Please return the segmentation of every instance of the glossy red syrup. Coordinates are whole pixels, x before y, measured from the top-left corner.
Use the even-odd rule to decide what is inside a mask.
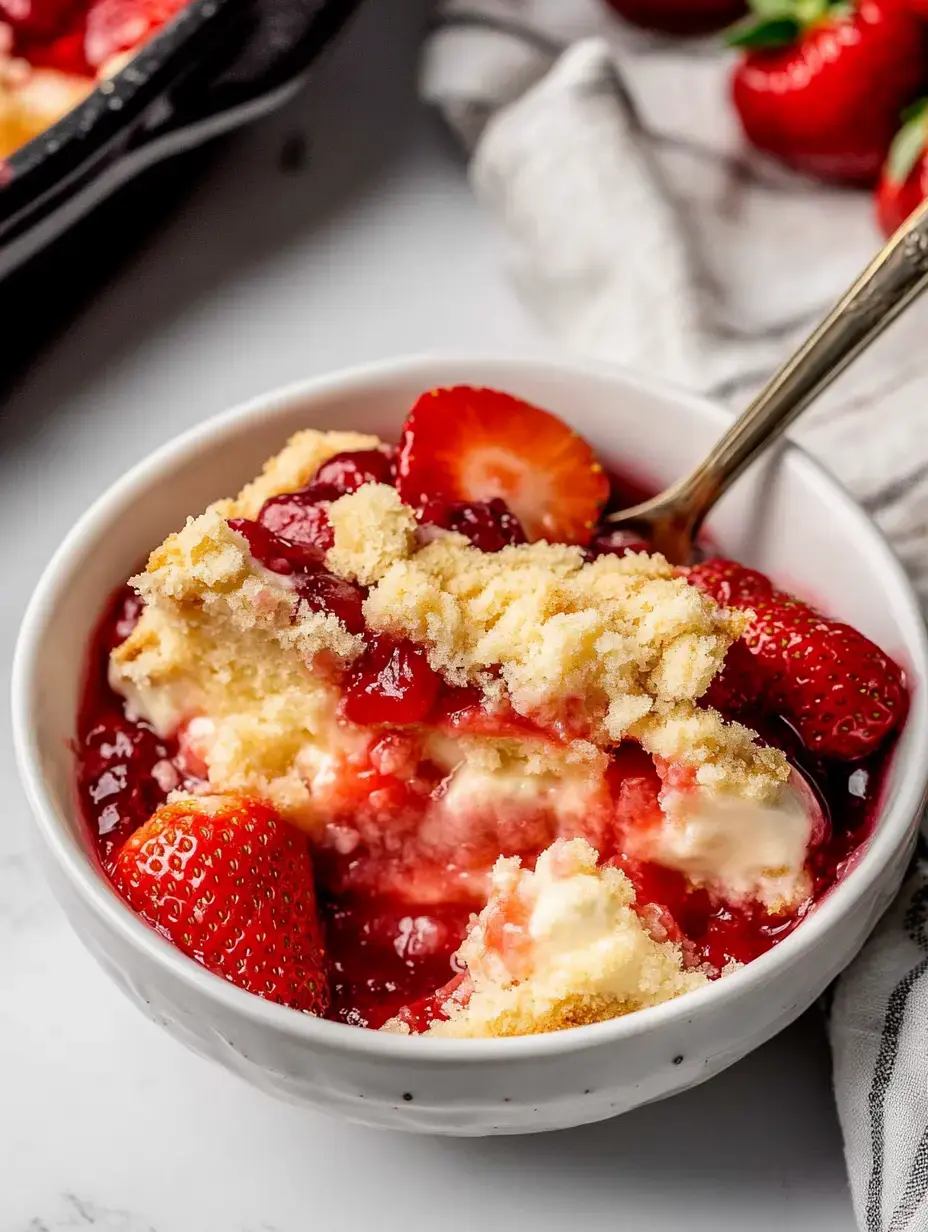
[[[423,524],[432,525],[465,535],[474,546],[485,552],[494,553],[507,546],[526,543],[526,536],[519,521],[502,499],[497,498],[487,502],[450,502],[439,500],[429,500],[420,510],[418,516]]]
[[[346,452],[335,455],[320,467],[313,480],[314,484],[331,485],[341,494],[351,493],[367,483],[393,484],[395,476],[395,459],[393,450],[386,448],[376,448],[370,450]]]
[[[465,841],[431,867],[417,837],[428,803],[444,790],[441,772],[420,758],[415,735],[386,734],[372,746],[367,763],[352,768],[333,807],[356,821],[362,840],[341,851],[336,843],[315,852],[316,881],[327,942],[332,999],[329,1018],[375,1029],[398,1011],[413,1031],[425,1028],[449,996],[467,994],[453,957],[482,898],[474,889],[499,854],[519,854],[528,867],[552,840],[552,818],[543,812],[505,824],[494,818],[474,817]],[[90,650],[86,684],[79,717],[78,782],[82,810],[105,868],[127,837],[177,788],[197,787],[174,741],[159,739],[146,723],[127,718],[122,701],[107,683],[107,655],[129,634],[140,613],[140,600],[127,588],[114,596],[103,615]],[[584,832],[605,860],[623,867],[637,888],[640,913],[656,938],[682,941],[688,960],[722,969],[731,959],[747,962],[772,947],[795,927],[806,910],[787,917],[769,915],[758,905],[746,908],[718,904],[674,871],[628,858],[622,846],[623,829],[658,818],[660,781],[650,757],[629,743],[615,750],[603,807]],[[366,726],[426,723],[454,732],[543,737],[555,743],[582,733],[583,716],[567,716],[558,730],[545,730],[517,714],[486,713],[479,691],[445,686],[414,644],[375,637],[344,684],[343,715]],[[325,505],[342,491],[390,473],[391,458],[378,450],[331,460],[323,487],[321,475],[301,493],[267,502],[257,521],[235,521],[258,559],[275,572],[293,577],[300,601],[340,616],[352,630],[363,634],[362,590],[328,574],[323,563],[327,544]],[[778,717],[743,712],[737,716],[784,750],[811,781],[823,805],[828,824],[809,860],[817,901],[836,881],[872,830],[890,752],[854,764],[826,765],[811,757],[794,732]],[[435,523],[460,529],[486,551],[520,541],[521,528],[511,514],[491,505],[435,507],[429,516]],[[609,507],[624,508],[649,494],[635,483],[615,477]],[[596,537],[593,552],[634,550],[637,545]]]

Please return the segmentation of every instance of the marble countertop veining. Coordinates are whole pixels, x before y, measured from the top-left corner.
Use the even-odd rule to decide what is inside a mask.
[[[72,936],[30,858],[27,808],[16,777],[6,706],[0,712],[0,768],[4,805],[0,842],[0,1232],[300,1232],[306,1228],[501,1229],[514,1216],[541,1231],[566,1225],[671,1232],[778,1232],[785,1225],[851,1232],[853,1222],[830,1091],[827,1050],[814,1013],[722,1077],[687,1094],[604,1125],[539,1138],[457,1141],[388,1135],[281,1106],[185,1051],[126,1003]],[[5,558],[0,603],[0,676],[7,689],[12,647],[29,590],[64,532],[95,495],[152,447],[213,412],[274,385],[358,360],[435,347],[546,348],[503,278],[494,234],[471,200],[460,163],[439,127],[419,109],[414,96],[415,46],[427,3],[368,6],[300,99],[209,157],[163,221],[18,372],[9,371],[0,427],[0,524]],[[803,435],[825,453],[833,431],[862,436],[859,468],[846,476],[914,555],[921,511],[898,514],[898,491],[928,484],[927,448],[894,484],[869,486],[863,435],[869,421],[922,423],[928,411],[928,362],[912,347],[912,333],[892,335],[819,410]],[[70,252],[44,275],[39,292],[53,306],[87,254]],[[17,308],[0,290],[0,315]]]

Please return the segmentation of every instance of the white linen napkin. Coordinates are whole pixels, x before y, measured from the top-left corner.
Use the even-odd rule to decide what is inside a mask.
[[[567,348],[634,366],[737,404],[745,400],[863,267],[880,245],[867,194],[829,188],[792,175],[745,149],[728,98],[729,54],[715,41],[658,40],[623,25],[600,0],[439,0],[436,22],[424,45],[421,96],[438,109],[468,152],[474,192],[499,223],[512,276],[528,308]],[[928,846],[898,902],[834,992],[830,1017],[836,1093],[857,1217],[863,1232],[923,1232],[928,1219]],[[804,417],[796,434],[838,474],[882,523],[928,601],[928,357],[922,341],[928,313],[918,308],[855,369],[854,383],[844,382]]]

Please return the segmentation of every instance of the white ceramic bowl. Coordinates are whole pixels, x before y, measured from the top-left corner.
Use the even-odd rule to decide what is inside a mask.
[[[24,620],[12,685],[17,752],[51,883],[75,929],[108,972],[144,1012],[198,1052],[219,1061],[269,1093],[380,1126],[453,1134],[495,1134],[556,1129],[603,1119],[693,1085],[719,1072],[797,1018],[851,959],[898,888],[911,850],[928,779],[928,648],[919,608],[902,570],[876,528],[830,476],[795,446],[745,478],[717,512],[710,529],[722,548],[857,626],[905,664],[914,691],[911,712],[895,756],[878,827],[858,865],[803,924],[777,948],[730,977],[673,1002],[614,1021],[539,1037],[484,1041],[449,1041],[390,1036],[314,1019],[251,996],[205,971],[153,932],[117,897],[96,867],[75,806],[73,740],[85,647],[104,598],[133,571],[151,547],[209,501],[235,490],[299,427],[354,428],[394,439],[407,407],[427,387],[454,383],[487,384],[544,405],[576,426],[608,462],[623,463],[659,485],[679,475],[704,453],[726,424],[727,414],[711,404],[616,370],[562,363],[474,358],[421,358],[369,366],[284,389],[211,420],[158,451],[113,486],[76,525],[47,568]]]

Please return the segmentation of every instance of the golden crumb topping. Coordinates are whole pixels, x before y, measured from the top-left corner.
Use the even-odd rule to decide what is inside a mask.
[[[732,641],[746,626],[743,614],[725,610],[680,578],[661,556],[605,556],[586,564],[579,548],[537,542],[486,554],[454,535],[435,540],[408,559],[397,560],[372,591],[365,606],[365,618],[372,628],[427,644],[433,666],[458,683],[480,680],[497,666],[517,712],[546,715],[572,697],[592,702],[590,717],[601,722],[609,739],[619,740],[657,704],[696,699],[707,689]]]
[[[597,852],[583,839],[557,842],[538,858],[534,872],[522,868],[519,858],[499,859],[493,871],[491,895],[457,954],[474,987],[465,1005],[451,999],[446,1006],[449,1019],[431,1024],[428,1035],[463,1038],[507,1036],[546,1032],[608,1019],[661,1003],[707,983],[704,973],[685,969],[681,947],[652,937],[635,911],[635,891],[626,875],[616,868],[597,866]]]
[[[417,521],[411,509],[403,503],[393,486],[378,484],[367,484],[331,503],[327,513],[334,534],[334,547],[327,553],[326,564],[331,571],[349,580],[368,586],[379,580],[394,561],[407,558],[414,548]]]
[[[293,435],[282,450],[265,463],[261,475],[244,487],[235,499],[219,502],[214,507],[226,518],[240,517],[255,519],[265,501],[274,496],[297,491],[308,485],[322,464],[340,452],[375,449],[383,443],[377,437],[353,432],[325,432],[307,428]]]
[[[308,611],[286,579],[255,564],[244,538],[231,529],[215,507],[189,523],[153,553],[145,572],[131,581],[145,601],[145,609],[132,634],[110,654],[110,682],[127,700],[132,711],[146,718],[160,734],[168,737],[195,718],[201,747],[196,750],[214,791],[251,791],[270,799],[288,814],[310,809],[310,791],[306,781],[314,767],[306,752],[323,750],[331,741],[337,695],[323,669],[329,661],[348,662],[361,652],[362,644],[334,615]]]
[[[781,752],[759,747],[752,732],[696,705],[750,618],[745,612],[724,609],[680,576],[658,555],[603,556],[588,563],[579,548],[541,542],[484,554],[459,535],[445,533],[415,552],[411,539],[404,540],[391,567],[384,568],[384,537],[372,523],[368,537],[375,544],[381,576],[364,605],[365,619],[372,630],[410,638],[428,648],[431,665],[453,683],[478,683],[492,698],[504,691],[517,713],[553,724],[580,710],[593,740],[602,746],[634,737],[652,754],[694,767],[698,783],[710,790],[727,790],[759,799],[774,797],[789,773]],[[364,539],[355,522],[351,533]]]
[[[697,786],[761,801],[774,800],[789,774],[784,754],[759,746],[752,732],[697,704],[749,617],[723,608],[683,580],[660,555],[605,556],[587,563],[580,548],[540,542],[483,554],[460,535],[435,530],[428,543],[392,486],[366,485],[328,507],[335,540],[326,563],[338,575],[371,587],[363,609],[371,630],[410,638],[426,647],[432,665],[452,683],[478,683],[492,701],[508,701],[517,713],[559,727],[569,737],[562,760],[581,760],[630,736],[660,760],[692,768]],[[311,792],[306,784],[335,725],[331,666],[345,666],[364,648],[334,615],[308,611],[286,577],[271,573],[252,558],[246,540],[227,525],[227,517],[255,517],[266,498],[307,485],[321,464],[339,451],[378,447],[375,437],[308,430],[297,434],[234,499],[217,502],[153,552],[145,572],[133,581],[147,605],[135,632],[111,656],[111,683],[165,736],[194,716],[207,716],[216,728],[205,759],[216,790],[254,789],[304,806]],[[488,756],[498,757],[498,742],[485,742]]]

